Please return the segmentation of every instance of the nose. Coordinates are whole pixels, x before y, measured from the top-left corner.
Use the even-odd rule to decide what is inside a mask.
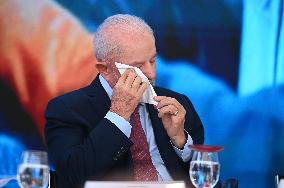
[[[141,69],[141,70],[149,80],[155,80],[156,78],[156,63],[154,62],[155,63],[150,62],[146,62]]]

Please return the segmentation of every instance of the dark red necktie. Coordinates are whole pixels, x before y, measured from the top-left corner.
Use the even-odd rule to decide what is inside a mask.
[[[133,161],[134,171],[134,180],[139,181],[157,181],[158,179],[157,172],[152,162],[150,154],[146,136],[141,124],[140,117],[138,110],[138,106],[133,113],[130,119],[130,123],[132,126],[130,138],[132,140],[133,144],[130,149]]]

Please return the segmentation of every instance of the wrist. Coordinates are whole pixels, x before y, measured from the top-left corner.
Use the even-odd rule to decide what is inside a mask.
[[[175,136],[172,138],[171,139],[172,142],[177,148],[182,149],[183,149],[185,145],[187,140],[187,136],[185,134],[183,130],[183,133],[177,136]]]
[[[131,120],[130,119],[130,115],[128,115],[122,111],[116,108],[113,108],[112,105],[109,111],[114,113],[125,119],[127,121]]]

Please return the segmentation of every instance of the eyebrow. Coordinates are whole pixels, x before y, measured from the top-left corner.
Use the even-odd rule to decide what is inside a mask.
[[[138,64],[143,64],[145,62],[134,61],[133,64],[137,65]],[[157,54],[156,52],[150,59],[151,60],[155,58],[156,58]]]

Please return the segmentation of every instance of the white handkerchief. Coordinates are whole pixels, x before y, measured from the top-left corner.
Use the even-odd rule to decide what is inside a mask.
[[[115,64],[118,69],[121,75],[122,74],[126,71],[126,69],[130,68],[134,69],[137,75],[140,76],[143,81],[149,84],[149,86],[145,91],[140,101],[142,103],[147,103],[157,105],[157,103],[153,98],[153,97],[158,95],[156,93],[153,88],[153,87],[150,83],[148,79],[139,68],[128,65],[115,62]]]

